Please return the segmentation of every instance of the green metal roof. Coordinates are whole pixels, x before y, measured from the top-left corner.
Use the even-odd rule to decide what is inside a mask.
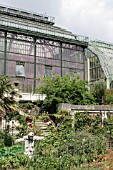
[[[64,42],[65,43],[76,44],[87,47],[88,44],[87,39],[88,41],[87,37],[84,37],[79,39],[79,36],[76,36],[72,33],[71,32],[56,26],[52,25],[50,21],[46,22],[41,22],[37,20],[30,20],[27,16],[23,18],[16,14],[10,10],[10,15],[8,15],[8,12],[10,8],[9,7],[7,11],[6,8],[3,12],[0,7],[0,28],[1,30],[5,30],[13,32],[25,34],[35,36],[42,38],[49,39],[56,41]],[[12,12],[13,14],[13,15],[11,15]]]

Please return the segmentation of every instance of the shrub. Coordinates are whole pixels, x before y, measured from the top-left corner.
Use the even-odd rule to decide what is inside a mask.
[[[105,100],[106,104],[113,104],[113,89],[107,89],[106,92],[106,96]]]
[[[5,133],[4,138],[4,145],[7,146],[12,146],[13,142],[13,138],[9,133]]]

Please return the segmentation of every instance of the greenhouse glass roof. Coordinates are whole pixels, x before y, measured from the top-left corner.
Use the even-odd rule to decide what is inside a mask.
[[[47,16],[22,10],[13,8],[11,8],[4,6],[0,6],[0,29],[6,29],[10,30],[14,32],[18,31],[18,33],[24,33],[26,34],[38,36],[47,39],[45,38],[49,38],[57,41],[58,40],[62,42],[67,42],[75,44],[79,44],[85,46],[87,46],[88,37],[77,36],[72,33],[71,32],[61,28],[54,25],[54,17]]]
[[[113,79],[113,44],[107,43],[100,41],[90,41],[88,47],[89,50],[91,51],[99,58],[101,66],[102,66],[104,72],[106,77],[110,76],[108,77],[112,79]]]

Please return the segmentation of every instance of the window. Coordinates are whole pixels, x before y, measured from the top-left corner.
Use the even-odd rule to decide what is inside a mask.
[[[52,75],[52,67],[50,66],[45,66],[45,77],[51,77]]]
[[[25,77],[25,69],[24,66],[25,68],[24,64],[16,64],[16,76],[21,77]]]

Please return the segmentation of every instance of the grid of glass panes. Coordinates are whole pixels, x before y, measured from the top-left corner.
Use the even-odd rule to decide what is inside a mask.
[[[99,62],[98,58],[95,56],[93,56],[89,58],[89,65],[90,69],[89,67],[90,77],[90,81],[95,81],[101,79],[105,77],[102,69]]]
[[[28,55],[31,55],[32,54],[32,50],[33,46],[32,43],[19,41],[11,39],[8,39],[7,44],[7,50],[8,52],[17,53]]]
[[[0,37],[0,51],[4,51],[4,37]]]
[[[44,76],[48,77],[48,76],[53,74],[57,74],[61,75],[61,71],[62,71],[62,75],[68,74],[70,73],[70,69],[75,69],[78,74],[80,74],[82,79],[83,79],[83,71],[84,67],[83,58],[84,57],[83,53],[83,49],[73,45],[63,44],[62,53],[62,63],[61,60],[61,47],[59,42],[56,42],[47,40],[39,39],[37,37],[36,44],[36,78],[44,77]],[[35,59],[34,57],[35,45],[33,42],[33,38],[28,36],[18,35],[14,35],[10,33],[7,33],[8,38],[7,39],[7,44],[6,65],[6,75],[7,75],[13,78],[11,79],[18,79],[20,82],[20,88],[24,90],[24,91],[28,91],[29,89],[33,89],[34,83],[34,67],[35,69],[34,63]],[[2,64],[2,66],[0,69],[0,73],[2,76],[4,69],[4,67],[3,60],[0,60]],[[2,45],[1,45],[4,49],[4,38],[1,39]],[[0,52],[0,58],[3,58],[4,54],[5,53]]]
[[[62,54],[62,58],[63,62],[62,60],[63,71],[63,75],[68,74],[70,73],[70,69],[74,69],[75,70],[78,75],[79,73],[80,78],[83,79],[84,79],[84,57],[83,48],[80,47],[75,45],[71,46],[63,44],[65,45],[63,45]]]
[[[74,35],[69,32],[65,30],[60,28],[61,27],[56,27],[48,24],[44,24],[39,22],[36,22],[24,19],[20,19],[16,17],[17,18],[10,16],[12,17],[8,16],[5,15],[1,14],[0,14],[0,24],[3,25],[16,28],[23,29],[31,31],[33,31],[45,34],[59,36],[59,37],[63,37],[71,39],[75,39]]]

